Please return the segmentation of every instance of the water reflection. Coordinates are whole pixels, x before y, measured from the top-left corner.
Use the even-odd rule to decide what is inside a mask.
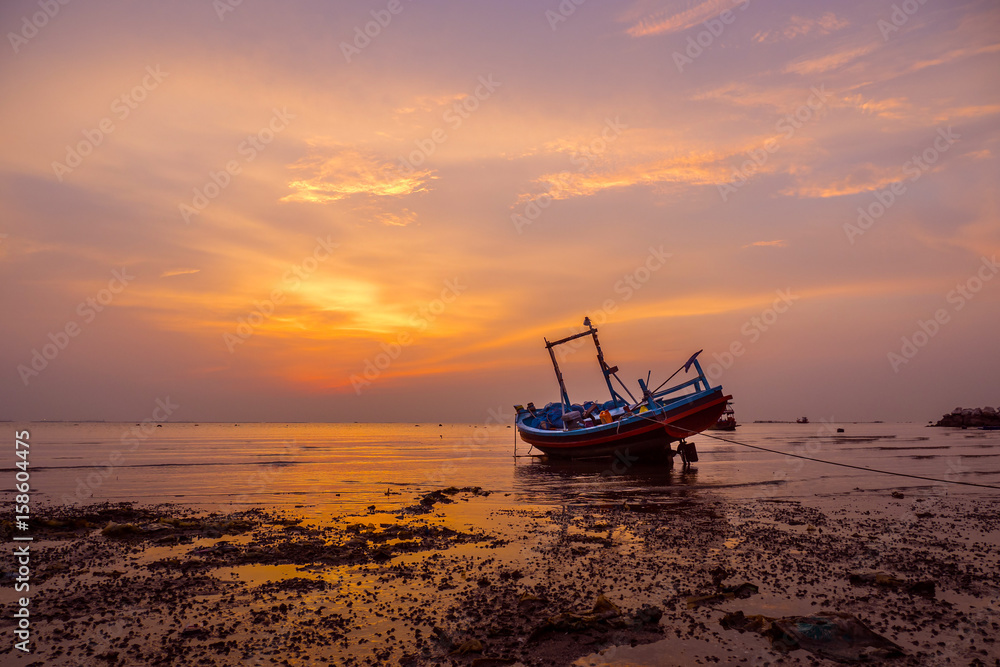
[[[632,462],[626,466],[619,460],[565,460],[540,457],[525,463],[519,462],[514,469],[514,488],[529,501],[541,503],[584,503],[595,504],[631,502],[644,505],[663,503],[675,504],[677,499],[690,496],[698,482],[698,467],[684,468],[678,466],[670,467],[662,463]]]

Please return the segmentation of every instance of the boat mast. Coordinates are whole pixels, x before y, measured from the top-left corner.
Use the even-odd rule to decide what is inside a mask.
[[[547,338],[542,338],[545,340],[546,346],[551,358],[560,389],[565,411],[569,411],[571,406],[565,386],[564,380],[556,359],[553,349],[555,346],[565,341],[548,342]]]
[[[571,406],[565,386],[564,380],[557,362],[553,349],[557,346],[588,335],[592,336],[597,350],[597,357],[615,408],[620,404],[627,405],[627,401],[615,391],[611,383],[611,376],[617,377],[618,366],[609,367],[605,361],[597,335],[598,331],[591,323],[589,317],[585,317],[584,324],[588,330],[551,342],[544,338],[547,348],[549,352],[560,388],[563,402],[566,410],[570,410]]]
[[[584,324],[588,326],[594,341],[597,352],[597,357],[602,373],[604,377],[615,408],[619,407],[619,400],[624,401],[613,388],[610,378],[612,374],[617,372],[617,367],[611,368],[606,364],[597,334],[598,330],[592,326],[588,318],[586,318]]]

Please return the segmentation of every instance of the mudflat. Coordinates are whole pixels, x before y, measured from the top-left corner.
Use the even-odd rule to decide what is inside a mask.
[[[395,494],[362,510],[329,515],[292,508],[216,513],[169,504],[142,506],[124,502],[53,508],[40,512],[32,522],[32,654],[20,656],[19,664],[128,665],[560,665],[817,664],[866,659],[900,665],[999,665],[1000,551],[1000,499],[987,493],[922,495],[868,489],[791,499],[773,496],[744,499],[682,488],[655,498],[624,498],[555,507],[517,505],[509,495],[477,487],[452,487]],[[842,617],[885,641],[864,642],[856,637],[807,637]],[[835,643],[858,639],[853,654],[837,653]],[[18,598],[9,581],[0,595],[6,606]],[[19,653],[10,641],[0,649],[6,664]],[[14,620],[8,614],[0,623],[4,636],[13,637]],[[11,538],[11,516],[2,517],[7,540]]]

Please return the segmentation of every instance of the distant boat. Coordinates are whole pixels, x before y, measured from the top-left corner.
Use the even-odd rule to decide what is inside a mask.
[[[803,424],[807,424],[810,422],[809,421],[807,417],[801,417],[796,420],[796,423]]]
[[[539,410],[532,404],[515,406],[517,429],[521,439],[551,457],[579,459],[612,456],[619,452],[623,455],[643,457],[659,454],[674,455],[670,444],[703,431],[717,423],[732,396],[725,395],[721,386],[711,387],[697,359],[701,351],[691,356],[674,374],[655,389],[648,388],[649,377],[638,380],[641,398],[636,399],[618,377],[618,367],[606,364],[597,334],[587,317],[584,321],[587,330],[553,342],[545,341],[561,392],[561,402],[549,403]],[[555,347],[586,336],[592,336],[597,352],[597,358],[611,398],[604,402],[587,401],[581,404],[571,403],[554,351]],[[667,389],[659,390],[683,369],[687,373],[693,367],[696,372],[692,378]],[[698,460],[693,444],[684,442],[677,448],[685,462]],[[613,386],[612,377],[621,386],[628,398],[623,397]]]
[[[709,427],[710,430],[733,431],[740,425],[736,422],[734,411],[730,401],[717,421],[715,425]]]

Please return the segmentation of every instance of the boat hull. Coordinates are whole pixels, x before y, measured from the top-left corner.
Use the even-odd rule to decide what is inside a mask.
[[[738,425],[734,422],[720,422],[710,427],[706,430],[729,431],[735,431]]]
[[[714,425],[719,419],[731,397],[723,394],[720,387],[664,406],[655,410],[625,418],[615,423],[573,430],[556,430],[548,431],[525,426],[519,417],[518,430],[520,438],[552,458],[600,458],[618,455],[645,458],[668,454],[671,443],[701,432]]]

